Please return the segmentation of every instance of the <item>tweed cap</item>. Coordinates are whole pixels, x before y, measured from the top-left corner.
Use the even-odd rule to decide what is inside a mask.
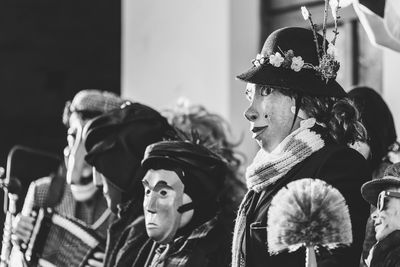
[[[73,99],[69,108],[71,112],[88,111],[98,112],[105,113],[120,107],[123,101],[120,97],[115,94],[111,92],[103,91],[92,89],[86,89],[77,93]]]
[[[65,126],[69,127],[69,119],[72,113],[76,112],[81,114],[84,119],[91,119],[95,117],[108,112],[115,109],[118,109],[125,101],[115,94],[111,92],[97,90],[95,89],[86,89],[81,91],[76,94],[72,101],[67,101],[64,108],[63,115],[63,122]]]
[[[364,199],[372,205],[376,206],[378,196],[380,192],[389,188],[394,187],[400,187],[400,163],[395,163],[387,168],[383,178],[370,181],[362,185],[361,189],[361,193]]]

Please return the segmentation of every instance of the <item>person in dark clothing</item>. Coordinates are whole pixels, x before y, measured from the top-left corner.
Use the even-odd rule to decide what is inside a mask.
[[[230,266],[230,236],[222,224],[218,214],[220,210],[218,199],[222,191],[227,170],[227,164],[216,154],[197,142],[193,143],[189,141],[162,141],[149,146],[146,150],[142,165],[147,172],[142,181],[145,192],[143,204],[147,232],[150,238],[143,246],[133,266],[138,267],[155,267],[160,266],[169,267],[188,266],[193,267]]]
[[[367,145],[369,146],[369,151],[365,157],[367,158],[374,178],[381,176],[386,168],[392,163],[389,158],[388,153],[390,152],[397,140],[396,130],[392,114],[389,108],[380,94],[371,88],[367,87],[356,87],[351,90],[348,93],[349,98],[353,100],[360,113],[361,120],[367,131],[368,137]],[[381,163],[386,163],[383,167]]]
[[[366,140],[366,131],[359,119],[358,112],[343,89],[335,80],[338,64],[334,55],[334,46],[323,39],[318,33],[302,28],[290,27],[277,30],[270,35],[265,42],[261,52],[253,61],[253,67],[236,78],[247,82],[246,94],[251,105],[245,112],[245,117],[250,122],[252,135],[261,148],[246,172],[246,179],[248,190],[239,208],[234,234],[232,249],[232,267],[280,266],[291,267],[305,265],[305,251],[301,249],[293,253],[285,252],[275,255],[268,255],[267,230],[268,212],[272,198],[283,187],[292,181],[304,178],[318,178],[338,189],[345,199],[349,207],[353,233],[353,242],[351,246],[328,251],[321,248],[317,254],[318,267],[330,266],[351,267],[358,265],[361,253],[366,221],[368,216],[368,207],[358,192],[362,184],[371,179],[365,159],[357,152],[347,146],[347,144]]]
[[[63,116],[63,122],[67,129],[67,138],[68,146],[64,149],[65,165],[60,167],[60,172],[55,175],[41,178],[32,182],[25,198],[22,212],[17,217],[16,223],[14,225],[14,240],[17,240],[19,244],[25,246],[30,238],[34,229],[34,224],[35,218],[31,215],[37,213],[38,208],[52,208],[55,212],[64,217],[77,219],[85,223],[88,227],[92,229],[105,240],[108,226],[112,222],[114,218],[107,206],[106,201],[102,194],[93,183],[92,172],[92,168],[85,162],[84,158],[87,153],[84,146],[84,141],[83,130],[88,121],[100,115],[119,108],[123,101],[120,97],[110,92],[91,89],[85,89],[77,93],[74,97],[72,101],[68,101],[65,106]],[[102,264],[104,253],[98,252],[94,254],[94,258],[89,260],[88,264],[92,266],[97,266]],[[16,262],[22,255],[16,254]]]
[[[382,178],[386,168],[398,160],[392,156],[398,154],[399,146],[397,142],[397,136],[395,127],[393,117],[389,108],[380,94],[371,88],[365,87],[356,87],[348,92],[349,97],[353,100],[360,113],[361,120],[367,131],[368,135],[368,140],[365,144],[357,142],[352,147],[362,152],[368,161],[368,165],[372,174],[372,179],[377,179]],[[363,251],[360,266],[365,266],[365,261],[372,246],[376,243],[374,227],[370,216],[367,221],[365,238],[363,246]],[[375,207],[371,206],[371,214]]]
[[[240,169],[246,157],[238,151],[237,146],[241,143],[231,141],[229,137],[231,133],[229,123],[223,119],[220,115],[209,111],[204,106],[191,104],[188,100],[179,99],[175,107],[162,112],[172,126],[178,129],[187,135],[196,134],[204,146],[210,148],[225,159],[228,164],[228,170],[226,174],[225,184],[220,197],[221,211],[220,217],[225,227],[232,234],[237,209],[246,191],[245,185],[242,179],[242,172]]]
[[[140,164],[147,146],[158,141],[175,136],[175,132],[164,117],[150,107],[137,103],[126,102],[120,109],[108,113],[90,122],[85,129],[85,146],[88,152],[85,158],[88,163],[93,166],[94,180],[95,184],[103,187],[103,193],[111,210],[118,215],[118,219],[108,229],[105,262],[104,266],[130,266],[137,254],[136,247],[132,247],[133,241],[146,240],[142,203],[143,199],[143,189],[141,182],[144,172]]]
[[[383,178],[374,180],[366,183],[362,186],[361,191],[362,195],[367,202],[376,207],[375,211],[370,215],[374,223],[375,235],[377,241],[371,249],[368,257],[365,261],[367,267],[396,267],[400,266],[400,163],[396,163],[388,167]]]

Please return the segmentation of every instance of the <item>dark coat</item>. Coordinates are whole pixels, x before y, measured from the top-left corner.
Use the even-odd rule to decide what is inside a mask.
[[[400,267],[400,230],[396,230],[390,234],[385,238],[381,241],[376,244],[374,249],[370,267]]]
[[[108,231],[104,267],[120,267],[131,266],[134,261],[141,246],[148,239],[146,232],[144,219],[142,209],[142,204],[137,201],[133,201],[124,205],[119,212],[119,219],[114,222],[110,227]]]
[[[219,220],[216,225],[210,230],[205,237],[198,239],[187,241],[184,242],[185,246],[178,249],[179,253],[175,253],[171,254],[171,257],[175,257],[185,255],[189,255],[189,258],[185,265],[178,263],[170,263],[165,265],[164,267],[185,267],[183,266],[192,267],[226,267],[230,266],[231,252],[230,254],[231,239],[222,223]],[[141,248],[139,253],[132,267],[144,267],[151,252],[152,247],[154,243],[149,237],[148,239]]]
[[[371,179],[365,159],[356,151],[345,146],[330,144],[310,156],[295,166],[283,177],[265,190],[259,193],[254,193],[251,198],[249,209],[247,213],[246,229],[244,243],[242,243],[242,248],[245,253],[246,267],[251,267],[266,266],[273,267],[278,266],[293,267],[297,266],[301,267],[305,266],[305,250],[301,249],[292,253],[282,253],[275,256],[269,256],[267,245],[267,230],[266,232],[268,210],[273,196],[283,187],[290,182],[304,178],[317,178],[323,180],[338,189],[345,198],[349,208],[353,232],[353,245],[349,248],[336,249],[333,253],[321,250],[317,255],[318,267],[337,266],[344,267],[348,266],[351,267],[358,266],[362,248],[362,243],[364,239],[365,226],[369,212],[368,204],[362,198],[360,192],[361,185],[365,182]]]

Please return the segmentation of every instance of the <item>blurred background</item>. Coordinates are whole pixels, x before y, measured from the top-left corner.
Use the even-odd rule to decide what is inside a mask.
[[[305,4],[311,12],[315,23],[320,24],[322,20],[324,0],[170,0],[166,1],[146,0],[88,0],[82,1],[26,0],[2,1],[0,3],[0,166],[5,166],[8,152],[16,144],[27,146],[62,156],[62,150],[66,144],[66,130],[61,121],[64,104],[83,88],[95,88],[116,92],[125,98],[145,103],[159,110],[173,106],[179,97],[184,96],[195,104],[202,104],[211,111],[220,114],[232,125],[232,140],[244,139],[239,149],[251,160],[257,148],[249,133],[249,125],[243,117],[243,113],[248,104],[244,94],[245,84],[235,80],[235,76],[248,68],[268,34],[280,27],[289,26],[309,27],[302,17],[300,7]],[[365,85],[373,88],[383,95],[394,115],[398,132],[400,132],[400,107],[398,100],[400,96],[399,53],[372,44],[350,1],[342,1],[340,32],[337,43],[341,65],[338,80],[347,91],[354,85]],[[38,177],[35,168],[39,162],[25,160],[18,163],[23,176]]]

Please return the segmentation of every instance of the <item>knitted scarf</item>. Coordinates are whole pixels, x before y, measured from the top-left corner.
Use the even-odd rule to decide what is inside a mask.
[[[247,168],[246,175],[246,182],[249,190],[244,197],[239,207],[235,224],[232,249],[232,267],[245,266],[244,259],[240,252],[244,233],[246,225],[246,215],[249,202],[255,191],[258,193],[277,182],[281,178],[286,175],[289,170],[315,152],[323,148],[325,144],[320,135],[309,129],[314,126],[316,121],[313,117],[302,121],[299,128],[294,131],[289,135],[270,153],[261,149],[255,157],[251,165]]]

